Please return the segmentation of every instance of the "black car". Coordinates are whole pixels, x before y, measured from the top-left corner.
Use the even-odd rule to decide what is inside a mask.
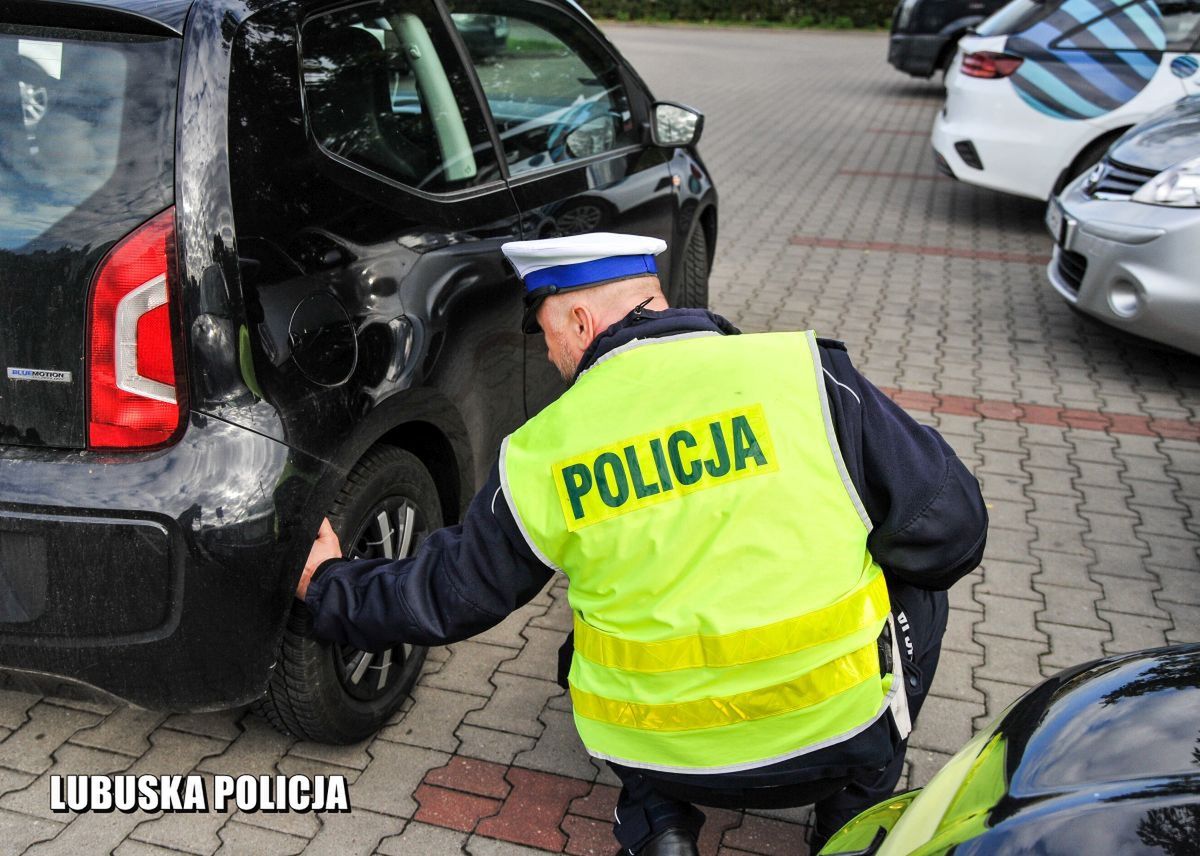
[[[956,753],[924,788],[898,794],[853,818],[819,851],[824,856],[854,856],[1036,854],[1043,856],[1077,856],[1081,854],[1137,854],[1169,856],[1197,853],[1200,829],[1200,645],[1192,644],[1134,652],[1086,663],[1061,672],[1022,695]]]
[[[888,62],[897,69],[915,77],[929,78],[937,71],[945,71],[953,58],[959,38],[1005,4],[1008,0],[900,0],[894,11],[889,42]]]
[[[292,592],[322,517],[328,514],[348,551],[359,556],[404,556],[429,530],[455,521],[494,460],[501,438],[562,390],[540,340],[520,334],[521,287],[499,252],[500,243],[598,228],[664,238],[659,274],[677,304],[703,304],[716,234],[716,193],[695,148],[701,116],[677,104],[655,103],[646,86],[578,6],[570,2],[433,0],[197,0],[13,1],[0,6],[0,428],[0,668],[68,678],[153,709],[214,709],[254,701],[279,727],[315,740],[352,741],[371,733],[399,705],[417,677],[425,651],[407,646],[374,653],[327,646],[310,639]],[[478,64],[455,25],[488,17],[505,20],[523,39]],[[580,215],[603,204],[605,219]]]

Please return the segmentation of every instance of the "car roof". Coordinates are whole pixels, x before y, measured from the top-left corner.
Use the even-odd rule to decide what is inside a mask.
[[[195,0],[58,0],[70,5],[98,7],[126,13],[164,27],[178,34],[182,34],[187,15]],[[562,4],[571,7],[590,20],[590,16],[576,0],[561,0]]]
[[[56,0],[45,6],[72,7],[80,7],[81,14],[87,14],[85,7],[97,10],[116,12],[145,22],[151,30],[166,30],[182,35],[187,15],[195,0]],[[37,4],[24,4],[29,8]]]

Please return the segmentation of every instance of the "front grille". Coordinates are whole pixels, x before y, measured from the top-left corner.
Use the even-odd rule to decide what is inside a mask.
[[[1106,158],[1097,168],[1097,173],[1089,178],[1085,190],[1090,196],[1104,198],[1128,198],[1140,187],[1156,175],[1157,171],[1129,166]]]
[[[1060,248],[1059,252],[1057,269],[1060,277],[1072,292],[1078,292],[1087,267],[1087,261],[1086,257],[1078,253]]]

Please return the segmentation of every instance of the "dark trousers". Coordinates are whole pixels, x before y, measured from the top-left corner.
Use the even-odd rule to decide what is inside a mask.
[[[623,785],[616,809],[615,836],[626,852],[635,853],[651,838],[670,827],[680,827],[698,834],[705,817],[686,797],[704,804],[731,807],[775,807],[815,804],[814,841],[822,843],[855,815],[891,796],[902,774],[907,741],[900,742],[890,762],[881,768],[858,772],[847,778],[801,782],[795,788],[763,788],[763,797],[759,799],[743,774],[695,776],[696,786],[681,785],[680,778],[660,779],[654,773],[609,763]],[[948,616],[948,598],[945,592],[931,592],[892,582],[889,588],[911,718],[915,722],[935,674]],[[769,773],[771,768],[762,768],[759,773]]]

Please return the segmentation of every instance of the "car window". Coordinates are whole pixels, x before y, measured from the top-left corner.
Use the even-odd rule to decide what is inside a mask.
[[[495,155],[480,106],[475,101],[466,71],[429,0],[389,0],[328,13],[305,21],[302,31],[303,79],[308,120],[314,137],[327,152],[411,187],[439,193],[498,179]]]
[[[1166,39],[1166,50],[1184,52],[1192,50],[1200,33],[1200,0],[1158,0],[1157,4],[1162,17],[1162,24]]]
[[[451,18],[467,47],[498,130],[510,173],[515,175],[624,147],[638,142],[629,102],[616,61],[573,21],[558,9],[531,2],[450,2]]]
[[[986,37],[1015,34],[1024,31],[1041,19],[1046,17],[1056,9],[1058,4],[1052,0],[1012,0],[978,25],[974,30],[977,35]]]
[[[1139,52],[1185,50],[1192,40],[1191,35],[1200,16],[1200,0],[1123,0],[1119,2],[1095,4],[1087,0],[1067,0],[1062,9],[1073,17],[1065,20],[1077,25],[1069,26],[1050,46],[1056,50]],[[1102,10],[1101,14],[1086,14],[1098,10]]]
[[[12,27],[13,32],[0,33],[0,249],[17,249],[37,239],[53,242],[56,225],[76,238],[97,220],[97,211],[149,215],[170,203],[174,131],[174,96],[179,58],[178,39],[136,38],[77,31]]]

